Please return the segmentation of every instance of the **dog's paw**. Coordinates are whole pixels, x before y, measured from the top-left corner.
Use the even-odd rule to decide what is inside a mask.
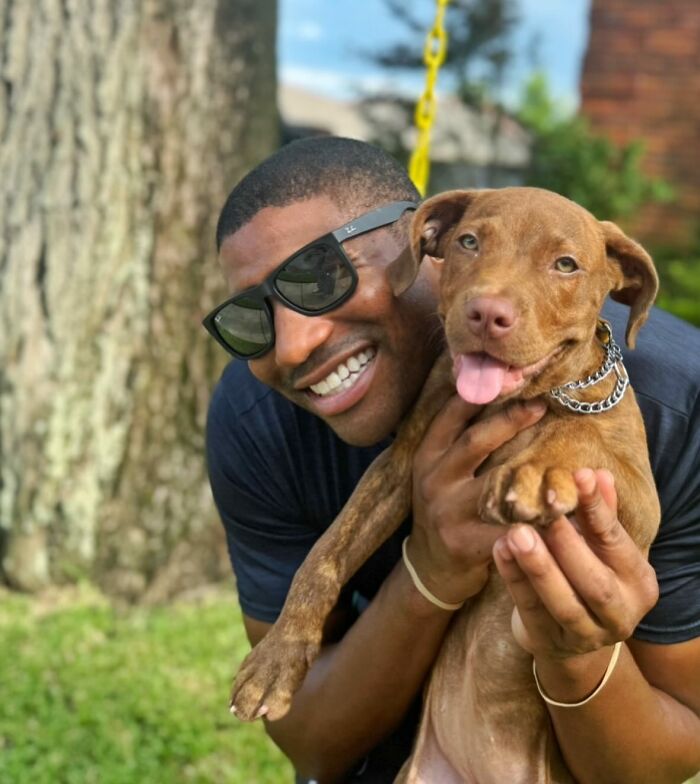
[[[510,524],[516,522],[528,522],[539,525],[547,525],[562,514],[567,514],[575,509],[578,499],[577,489],[570,471],[559,468],[542,468],[532,464],[525,464],[514,468],[504,465],[491,471],[481,497],[479,505],[480,516],[487,522],[501,524]]]
[[[318,654],[320,646],[302,639],[291,639],[275,632],[274,627],[253,649],[245,659],[236,677],[232,688],[230,704],[230,712],[245,722],[264,717],[270,720],[282,718],[289,710],[293,695],[301,686],[308,670]]]

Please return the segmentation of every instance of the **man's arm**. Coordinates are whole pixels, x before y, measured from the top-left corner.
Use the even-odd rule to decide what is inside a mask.
[[[576,474],[580,500],[577,526],[562,517],[541,533],[528,526],[515,526],[494,547],[495,562],[515,602],[513,631],[518,642],[534,655],[541,687],[550,699],[565,703],[579,702],[593,692],[602,678],[612,654],[611,643],[628,639],[639,621],[656,601],[657,592],[652,570],[617,520],[613,478],[606,472],[581,471]],[[677,645],[662,646],[628,640],[616,667],[603,689],[586,704],[574,707],[547,706],[568,767],[580,784],[621,783],[680,784],[700,769],[700,639]]]
[[[339,641],[325,645],[293,701],[289,714],[277,721],[265,721],[268,734],[289,758],[299,773],[323,783],[335,781],[399,725],[420,688],[439,648],[452,614],[430,605],[415,589],[406,570],[399,563],[383,584],[375,598]],[[255,645],[272,626],[243,617],[251,645]]]
[[[290,712],[282,719],[265,723],[269,734],[291,760],[299,773],[324,783],[336,780],[399,725],[422,685],[436,655],[452,615],[430,603],[416,589],[402,561],[392,571],[369,606],[339,640],[325,645],[293,700]],[[411,536],[411,554],[420,575],[422,565],[434,564],[425,575],[441,574],[446,578],[428,586],[445,602],[458,602],[478,592],[485,582],[493,544],[503,531],[502,527],[484,525],[477,517],[477,503],[485,477],[474,478],[474,472],[490,453],[540,417],[545,409],[517,405],[464,431],[467,421],[478,410],[455,397],[432,422],[414,463],[414,530]],[[457,559],[442,539],[453,530],[444,517],[449,511],[450,523],[458,523],[463,534]],[[253,646],[264,636],[271,626],[245,617],[246,630]],[[443,525],[434,524],[439,517]]]

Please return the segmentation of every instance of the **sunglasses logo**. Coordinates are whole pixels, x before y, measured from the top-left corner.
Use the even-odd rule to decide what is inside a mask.
[[[212,311],[204,320],[204,326],[216,340],[234,356],[246,360],[263,356],[275,343],[273,312],[269,300],[274,297],[287,307],[305,316],[316,316],[340,307],[353,293],[358,282],[358,277],[351,261],[345,254],[340,244],[344,240],[395,223],[407,209],[416,209],[417,204],[407,201],[396,201],[371,211],[311,243],[284,261],[259,284],[231,297]]]

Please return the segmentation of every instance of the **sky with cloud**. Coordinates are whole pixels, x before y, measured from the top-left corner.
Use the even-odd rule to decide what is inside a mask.
[[[391,16],[382,0],[279,0],[279,24],[278,51],[280,80],[335,97],[351,97],[357,93],[385,88],[399,89],[409,94],[419,93],[423,81],[422,75],[389,77],[369,61],[363,52],[376,51],[395,42],[407,40],[406,29]],[[532,53],[534,49],[539,66],[548,74],[553,93],[572,107],[578,100],[578,84],[582,59],[587,41],[590,0],[518,0],[520,20],[513,38],[514,62],[508,73],[504,94],[505,100],[513,100],[533,66]],[[436,4],[431,0],[407,0],[408,6],[416,16],[425,21],[426,32],[432,22]],[[422,34],[417,46],[422,47]]]

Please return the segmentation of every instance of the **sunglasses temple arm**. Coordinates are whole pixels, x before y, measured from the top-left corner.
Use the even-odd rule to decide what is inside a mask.
[[[337,241],[341,242],[348,239],[387,225],[394,222],[400,218],[407,209],[417,209],[418,204],[408,201],[396,202],[364,215],[357,219],[346,224],[335,231],[332,234]]]

